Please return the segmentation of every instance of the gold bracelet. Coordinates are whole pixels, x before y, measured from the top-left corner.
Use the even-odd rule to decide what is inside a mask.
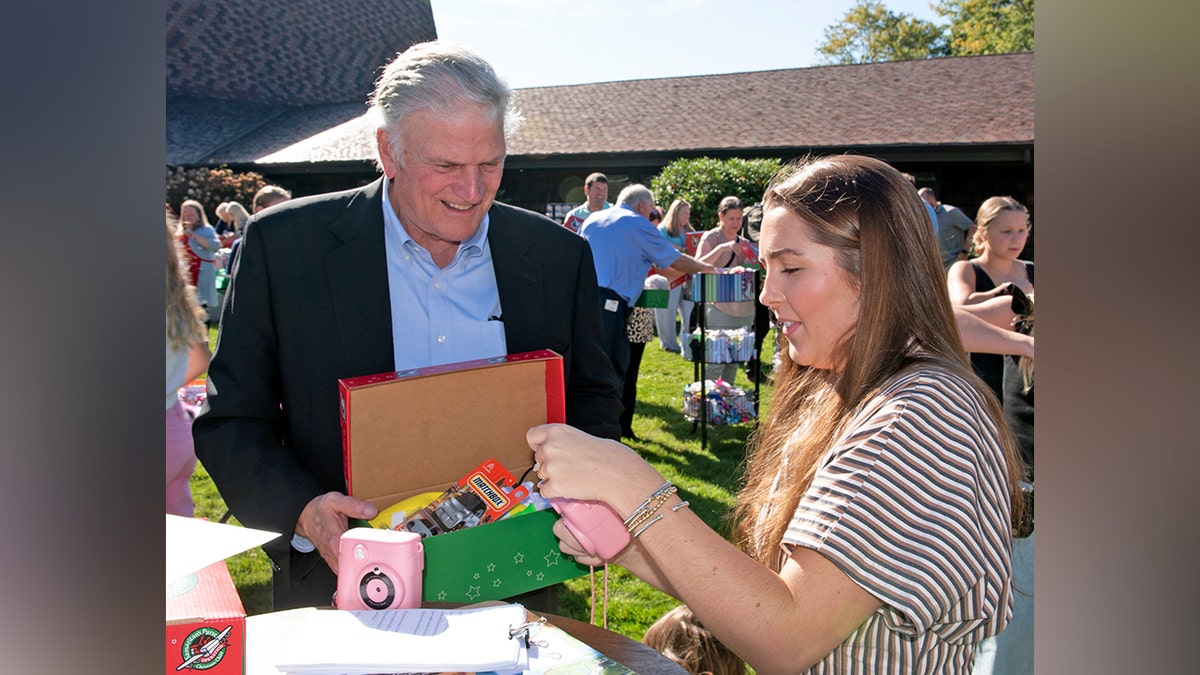
[[[677,492],[677,488],[669,482],[666,482],[641,504],[624,522],[628,532],[632,533],[652,517],[669,497]]]
[[[652,525],[662,519],[665,514],[660,514],[657,515],[635,532],[632,532],[632,537],[637,538],[647,529]],[[688,500],[684,500],[672,507],[672,512],[677,511],[690,505]]]

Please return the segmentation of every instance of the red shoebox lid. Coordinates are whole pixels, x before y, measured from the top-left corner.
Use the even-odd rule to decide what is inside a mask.
[[[166,591],[166,674],[203,671],[208,675],[240,675],[244,672],[245,650],[245,611],[224,560],[220,561],[168,584]]]

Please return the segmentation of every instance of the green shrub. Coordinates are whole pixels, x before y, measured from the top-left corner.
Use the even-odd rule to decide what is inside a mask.
[[[202,167],[186,169],[179,167],[168,167],[166,171],[166,203],[177,212],[181,203],[187,199],[194,199],[200,202],[204,207],[210,223],[215,223],[215,209],[221,202],[237,201],[250,212],[254,194],[268,183],[263,176],[255,172],[235,173],[225,165],[218,168]]]
[[[691,220],[693,227],[703,230],[711,229],[717,225],[717,208],[722,198],[731,195],[738,197],[746,208],[760,201],[770,177],[782,166],[779,159],[749,159],[733,158],[722,160],[706,157],[694,159],[681,159],[668,164],[651,182],[651,188],[659,204],[666,210],[674,199],[683,198],[691,204]]]

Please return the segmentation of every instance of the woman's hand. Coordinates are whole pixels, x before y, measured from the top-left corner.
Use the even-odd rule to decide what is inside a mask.
[[[527,442],[534,451],[534,458],[538,468],[540,493],[547,498],[560,497],[585,500],[598,500],[606,502],[625,518],[648,496],[665,482],[662,476],[633,450],[615,441],[599,438],[564,424],[550,424],[533,427],[527,433]]]

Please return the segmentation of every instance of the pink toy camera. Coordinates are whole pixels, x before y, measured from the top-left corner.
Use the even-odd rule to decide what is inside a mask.
[[[551,498],[551,505],[561,516],[568,529],[588,553],[604,560],[610,560],[629,544],[631,537],[619,515],[606,503],[599,501],[577,500],[561,498]]]
[[[419,534],[408,532],[359,527],[348,530],[341,535],[338,564],[339,568],[335,604],[338,609],[355,610],[411,609],[420,607],[422,595],[423,546]]]

